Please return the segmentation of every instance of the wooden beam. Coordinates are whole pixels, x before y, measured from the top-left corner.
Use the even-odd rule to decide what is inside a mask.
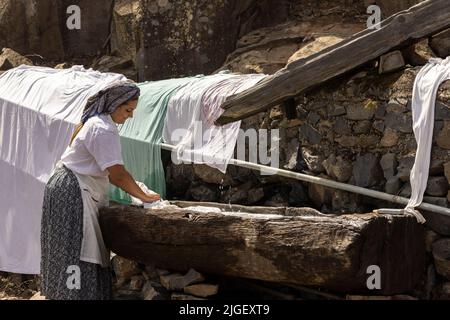
[[[392,50],[408,46],[418,41],[422,38],[435,34],[450,27],[450,0],[428,0],[390,17],[382,22],[380,29],[366,29],[339,43],[310,56],[293,62],[273,75],[268,77],[252,88],[236,95],[229,97],[222,106],[225,111],[215,124],[222,125],[248,117],[281,103],[285,99],[294,97],[329,80],[339,76],[379,57]]]
[[[423,227],[417,223],[414,217],[370,214],[357,214],[334,216],[326,215],[310,208],[278,208],[275,218],[273,209],[256,214],[248,214],[250,207],[217,204],[216,208],[235,212],[230,215],[210,211],[201,213],[187,208],[172,207],[157,210],[118,205],[100,210],[100,223],[105,242],[112,251],[123,257],[164,269],[185,271],[191,268],[205,273],[248,278],[280,283],[287,283],[308,286],[320,286],[345,293],[358,292],[367,292],[367,268],[372,264],[381,268],[381,285],[383,294],[401,293],[412,289],[420,279],[424,266],[425,251],[423,237]]]

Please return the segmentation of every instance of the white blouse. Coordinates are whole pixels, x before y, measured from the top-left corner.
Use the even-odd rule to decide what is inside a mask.
[[[101,115],[90,118],[85,124],[75,138],[71,146],[68,147],[62,156],[61,161],[66,167],[79,174],[94,176],[108,176],[107,168],[119,164],[123,165],[119,132],[116,125],[110,115]]]

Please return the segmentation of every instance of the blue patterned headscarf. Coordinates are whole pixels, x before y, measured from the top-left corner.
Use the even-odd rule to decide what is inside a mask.
[[[88,119],[94,116],[102,114],[111,114],[120,106],[132,100],[138,99],[140,94],[140,90],[135,83],[128,81],[118,81],[113,83],[88,99],[80,123],[85,124]]]

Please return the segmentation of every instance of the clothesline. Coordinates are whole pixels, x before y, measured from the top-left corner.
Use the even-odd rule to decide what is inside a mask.
[[[268,173],[320,185],[367,196],[404,205],[408,204],[409,200],[410,199],[402,197],[381,192],[331,180],[309,175],[263,165],[236,159],[232,159],[228,162],[230,164],[258,171],[262,170]],[[450,217],[450,209],[432,204],[426,203],[421,203],[418,208],[440,214]],[[177,150],[175,146],[164,143],[162,143],[160,148],[173,152]],[[390,213],[395,213],[391,208]]]

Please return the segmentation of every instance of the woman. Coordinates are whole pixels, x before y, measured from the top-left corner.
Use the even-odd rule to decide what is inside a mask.
[[[80,124],[76,128],[69,145],[55,169],[45,188],[41,229],[41,293],[48,299],[68,300],[93,299],[97,300],[110,299],[112,290],[111,275],[109,263],[110,255],[104,244],[98,221],[98,208],[107,205],[107,190],[110,182],[144,202],[152,202],[160,199],[159,195],[150,195],[141,190],[129,173],[125,170],[122,159],[119,133],[116,124],[122,124],[129,118],[133,117],[140,91],[136,84],[126,81],[122,81],[113,84],[89,99],[85,107]]]

